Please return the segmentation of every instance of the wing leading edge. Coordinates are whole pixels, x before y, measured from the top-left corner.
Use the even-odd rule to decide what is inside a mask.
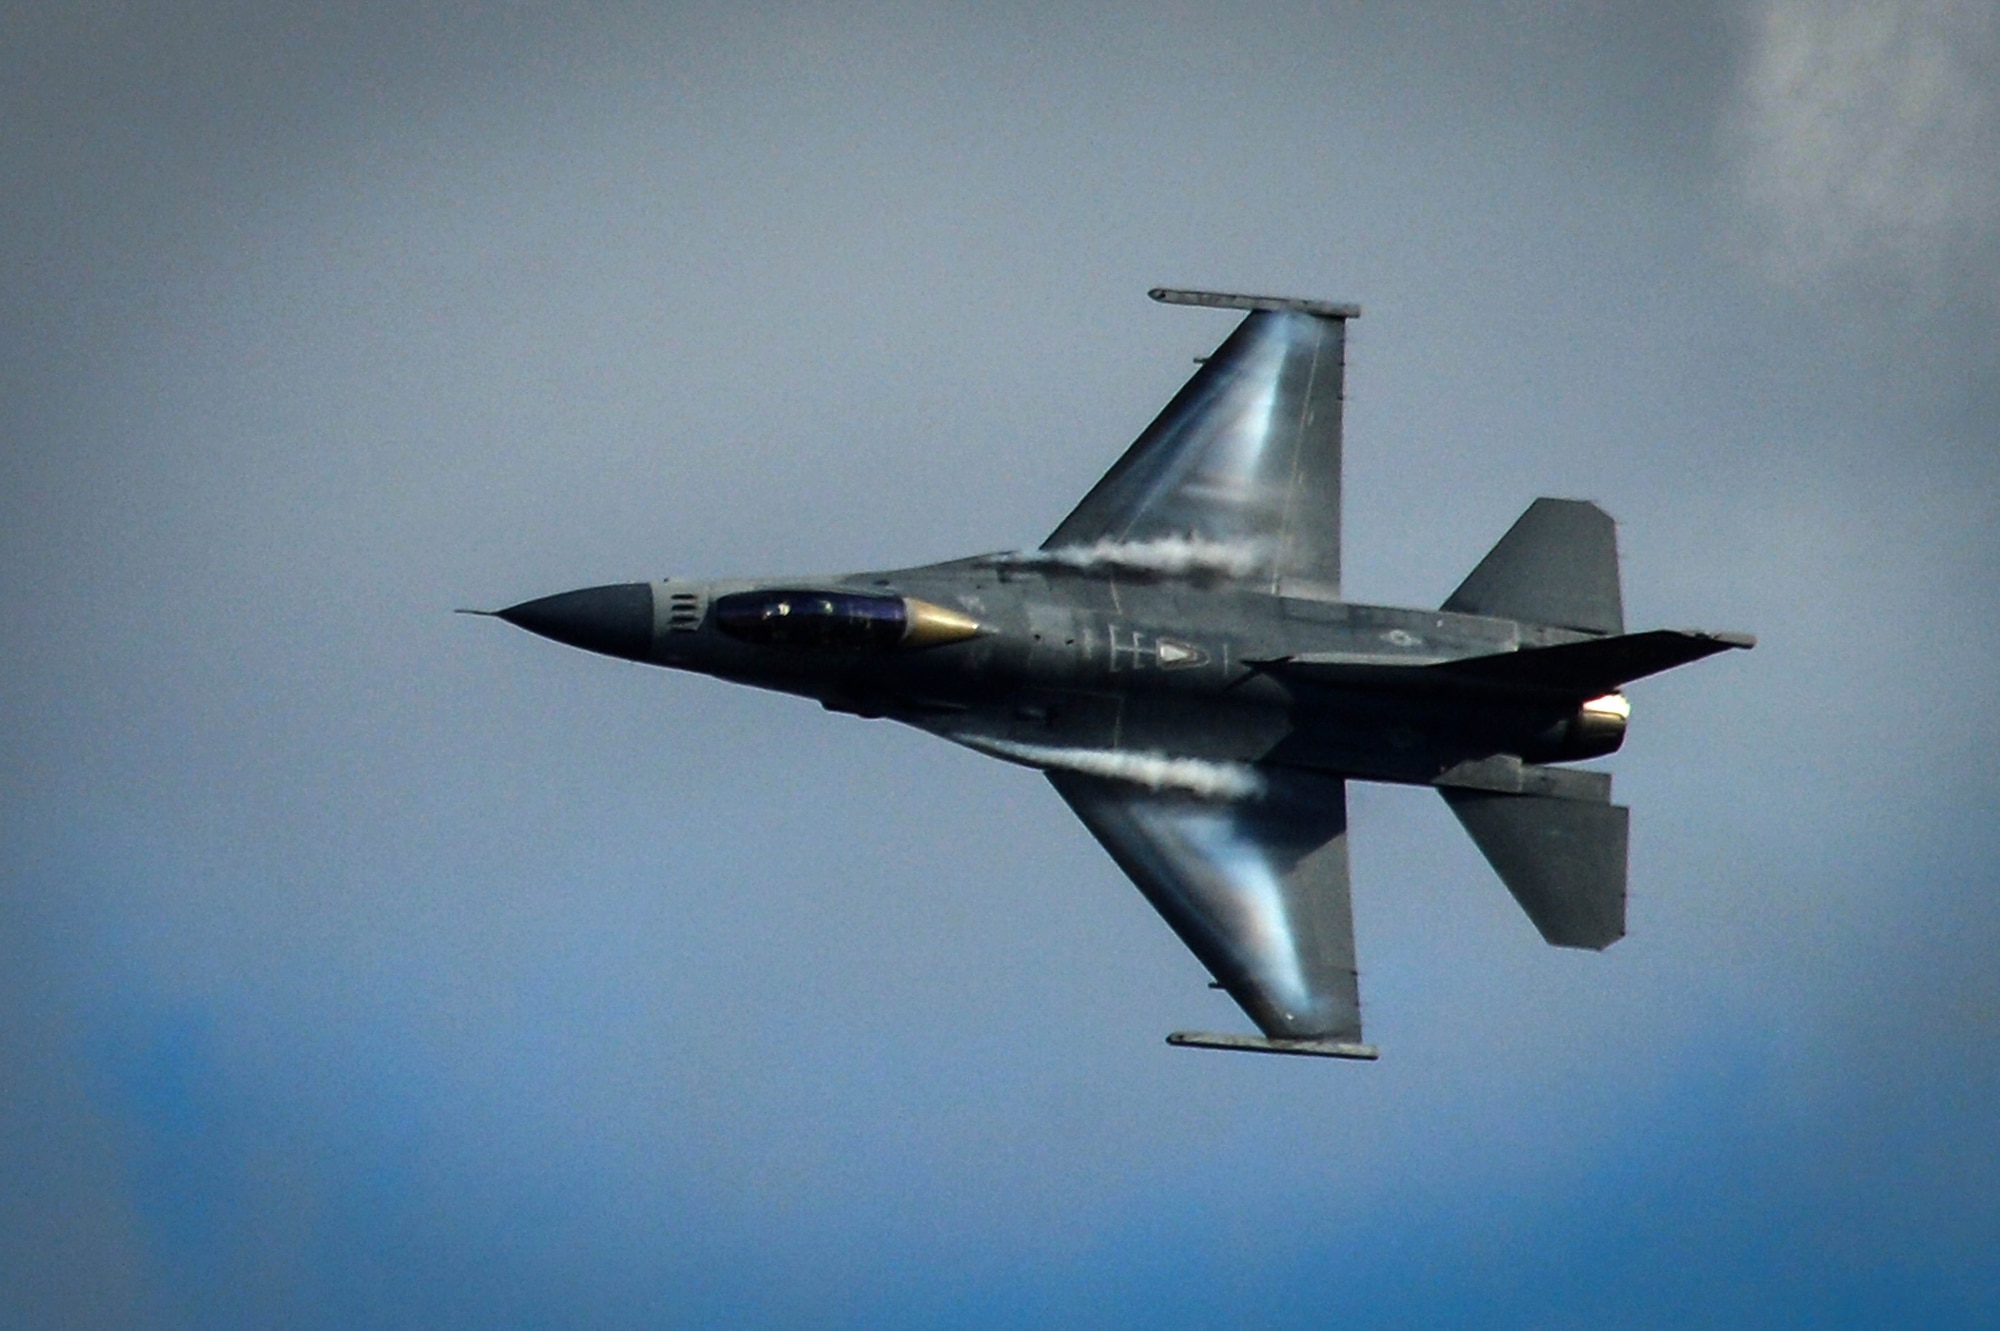
[[[1358,307],[1317,302],[1159,290],[1152,296],[1165,302],[1250,309],[1248,316],[1047,540],[1044,551],[1148,546],[1163,560],[1174,560],[1289,594],[1336,598],[1340,580],[1341,427],[1346,319],[1359,315]]]
[[[1375,1052],[1362,1044],[1348,865],[1345,783],[1339,778],[1289,771],[1270,771],[1263,799],[1214,800],[1053,770],[1049,780],[1161,915],[1267,1037],[1227,1037],[1226,1047],[1371,1058]],[[1179,1034],[1176,1044],[1214,1044],[1226,1038]]]

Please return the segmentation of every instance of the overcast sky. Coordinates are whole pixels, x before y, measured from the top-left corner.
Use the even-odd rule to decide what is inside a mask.
[[[1978,3],[1169,7],[764,7],[40,6],[0,10],[0,1268],[0,1324],[25,1326],[1553,1326],[1990,1324],[2000,1303],[2000,697],[2000,20]],[[1594,498],[1620,519],[1629,623],[1756,631],[1761,646],[1638,685],[1617,791],[1633,808],[1630,937],[1600,956],[1547,949],[1433,794],[1357,786],[1351,845],[1371,1066],[1169,1050],[1165,1031],[1243,1022],[1041,779],[881,722],[580,653],[451,611],[616,580],[881,568],[1039,542],[1234,323],[1147,302],[1158,283],[1358,300],[1348,372],[1346,581],[1356,600],[1435,605],[1537,494]]]

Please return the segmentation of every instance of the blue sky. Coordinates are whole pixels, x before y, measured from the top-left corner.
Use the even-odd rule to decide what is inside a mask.
[[[576,15],[450,7],[58,9],[8,16],[0,91],[0,614],[0,1326],[1993,1325],[2000,1302],[2000,1015],[1993,514],[2000,495],[2000,27],[1974,5],[1762,2],[1631,19],[1591,6],[1118,10],[607,6]],[[1362,303],[1349,355],[1346,583],[1360,600],[1437,603],[1536,494],[1594,498],[1619,518],[1630,622],[1755,630],[1760,648],[1635,686],[1633,736],[1611,767],[1633,812],[1631,936],[1600,957],[1546,949],[1435,797],[1367,786],[1352,794],[1356,910],[1372,1067],[1168,1050],[1165,1031],[1241,1020],[1041,781],[907,731],[573,652],[449,612],[604,581],[885,567],[1039,542],[1231,326],[1228,316],[1151,306],[1156,284],[1293,292]]]

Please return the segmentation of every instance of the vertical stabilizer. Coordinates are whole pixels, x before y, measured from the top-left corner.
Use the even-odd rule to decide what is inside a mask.
[[[1624,632],[1614,519],[1588,501],[1539,498],[1523,514],[1444,604],[1442,609],[1611,635]]]
[[[1472,838],[1548,943],[1558,946],[1602,950],[1625,934],[1628,809],[1594,801],[1449,788],[1440,791]]]

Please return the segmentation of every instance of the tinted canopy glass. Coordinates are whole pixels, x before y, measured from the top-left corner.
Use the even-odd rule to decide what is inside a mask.
[[[762,590],[721,596],[714,603],[714,622],[722,632],[742,640],[765,645],[847,650],[879,650],[894,647],[903,639],[907,628],[907,611],[901,598],[850,593],[803,590]]]

